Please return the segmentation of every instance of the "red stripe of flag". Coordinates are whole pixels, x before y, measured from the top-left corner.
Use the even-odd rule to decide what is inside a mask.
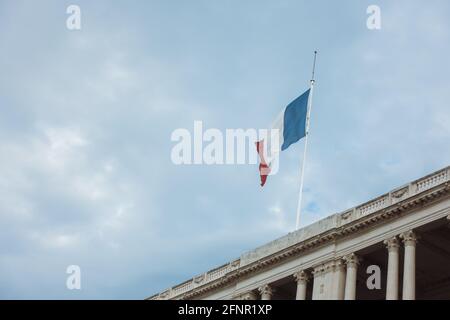
[[[264,158],[264,139],[260,141],[256,142],[256,148],[260,158],[259,171],[260,172],[261,186],[262,187],[266,184],[267,177],[270,173],[270,168],[267,164]]]

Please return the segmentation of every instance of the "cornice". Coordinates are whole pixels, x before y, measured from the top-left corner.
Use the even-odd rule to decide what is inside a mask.
[[[203,276],[194,278],[197,286],[187,292],[169,297],[167,291],[149,298],[150,299],[191,299],[202,295],[206,293],[231,284],[240,278],[263,271],[263,270],[304,253],[312,251],[324,245],[329,244],[372,227],[382,224],[388,221],[411,212],[419,208],[430,205],[438,200],[448,196],[450,193],[450,183],[449,179],[450,167],[416,181],[413,185],[419,185],[434,175],[441,174],[441,171],[446,171],[445,182],[432,186],[428,189],[418,191],[414,194],[411,190],[411,187],[403,187],[392,192],[388,195],[393,198],[390,205],[381,209],[355,219],[352,221],[346,222],[350,214],[348,210],[339,215],[343,224],[339,225],[313,237],[306,239],[288,247],[243,266],[239,266],[239,260],[233,261],[230,265],[230,270],[218,279],[204,284],[200,283],[204,280]],[[378,198],[371,202],[380,201]],[[409,195],[409,197],[404,198],[405,195]]]
[[[414,210],[433,203],[434,201],[450,194],[450,182],[441,185],[426,191],[413,197],[408,198],[389,207],[349,223],[350,224],[333,229],[285,249],[240,268],[213,283],[208,284],[203,287],[195,289],[183,295],[183,299],[191,299],[228,284],[237,279],[246,276],[251,273],[257,273],[270,266],[274,265],[305,252],[310,251],[323,245],[343,238],[373,226],[378,225],[387,221]]]

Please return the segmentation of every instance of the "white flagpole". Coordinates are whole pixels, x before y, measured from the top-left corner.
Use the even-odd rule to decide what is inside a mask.
[[[310,118],[312,106],[312,102],[314,85],[315,80],[314,80],[317,51],[314,51],[314,59],[312,73],[312,77],[310,81],[310,90],[308,102],[308,107],[305,132],[305,140],[303,156],[301,168],[299,195],[297,208],[296,225],[295,231],[299,229],[300,220],[300,216],[302,203],[302,198],[304,179],[305,168],[308,140],[309,132]]]

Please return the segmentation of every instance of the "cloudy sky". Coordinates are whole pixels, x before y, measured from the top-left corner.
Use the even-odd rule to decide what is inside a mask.
[[[279,173],[261,190],[256,165],[175,166],[171,160],[171,133],[179,127],[192,131],[194,120],[202,120],[205,128],[264,128],[288,102],[308,88],[313,50],[319,50],[304,196],[303,226],[356,205],[450,164],[449,19],[450,5],[448,1],[307,1],[291,0],[193,1],[26,1],[0,0],[0,298],[141,299],[240,256],[244,252],[290,232],[294,229],[302,143],[295,144],[282,154]],[[66,29],[66,8],[72,3],[81,6],[81,31]],[[81,290],[66,289],[66,267],[77,264],[81,269]],[[368,30],[366,8],[374,3],[381,8],[381,30]]]

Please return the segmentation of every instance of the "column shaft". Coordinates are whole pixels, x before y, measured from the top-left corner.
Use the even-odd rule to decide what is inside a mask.
[[[388,250],[388,268],[387,273],[386,294],[386,300],[398,300],[399,275],[399,241],[396,236],[392,238],[384,241],[384,243]]]
[[[413,231],[408,231],[401,235],[401,237],[403,240],[405,248],[404,249],[404,261],[403,284],[403,300],[415,300],[415,285],[416,253],[416,247],[417,237]]]
[[[296,301],[297,300],[306,300],[306,294],[307,286],[306,282],[299,282],[297,285]]]
[[[343,300],[345,295],[346,270],[345,266],[342,260],[338,260],[335,262],[334,279],[334,293],[332,297],[333,300]]]
[[[356,299],[356,295],[357,273],[357,267],[359,263],[359,261],[358,257],[354,254],[351,254],[345,257],[344,258],[344,259],[347,265],[346,279],[345,288],[345,294],[344,299],[347,300],[354,300]]]
[[[296,300],[306,300],[307,283],[308,281],[309,276],[308,275],[305,271],[302,270],[294,274],[294,278],[296,279],[297,285]]]

